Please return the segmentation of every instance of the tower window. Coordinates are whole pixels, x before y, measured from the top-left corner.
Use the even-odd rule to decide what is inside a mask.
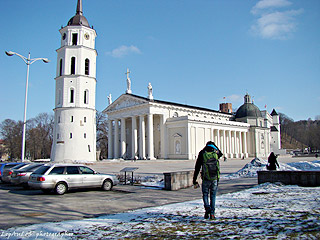
[[[76,59],[77,58],[73,57],[71,59],[71,74],[75,74],[75,65]]]
[[[73,122],[73,116],[71,116],[71,122]]]
[[[88,151],[91,152],[90,145],[88,145]]]
[[[77,45],[78,34],[77,33],[73,33],[72,36],[72,45]]]
[[[89,59],[85,59],[85,75],[89,75],[89,63],[90,63]]]
[[[86,122],[86,117],[84,117],[84,122]]]
[[[86,133],[84,133],[84,138],[86,138]]]
[[[58,92],[58,103],[60,106],[61,102],[61,89],[59,89]]]
[[[72,133],[70,133],[70,140],[72,137]]]
[[[70,103],[74,103],[74,89],[70,89]]]
[[[57,138],[58,140],[60,136],[58,135],[60,134],[57,134]]]
[[[84,104],[88,104],[88,96],[89,98],[88,90],[85,90],[84,93]]]
[[[59,73],[59,77],[60,76],[62,75],[62,69],[63,61],[64,60],[60,59]]]
[[[62,122],[61,121],[60,115],[58,118],[58,123]]]

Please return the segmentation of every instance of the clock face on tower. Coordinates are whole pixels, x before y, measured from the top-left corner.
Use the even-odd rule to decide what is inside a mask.
[[[88,33],[85,33],[84,38],[87,40],[89,40],[90,37]]]

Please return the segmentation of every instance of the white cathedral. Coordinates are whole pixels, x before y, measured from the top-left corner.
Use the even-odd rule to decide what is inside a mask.
[[[261,111],[253,103],[250,96],[246,94],[244,98],[244,104],[233,114],[221,108],[220,111],[154,99],[152,87],[149,82],[147,97],[139,96],[132,93],[131,86],[131,80],[127,70],[127,91],[113,102],[109,94],[109,105],[103,112],[108,115],[108,159],[115,159],[119,158],[128,159],[195,159],[208,140],[214,141],[227,158],[267,157],[271,151],[278,152],[281,148],[279,116],[274,109],[270,115],[267,111]],[[78,0],[76,15],[70,19],[66,27],[60,28],[61,38],[61,46],[57,51],[58,55],[57,59],[55,114],[54,136],[51,155],[51,160],[58,162],[91,162],[96,161],[96,129],[95,114],[96,69],[95,30],[89,24],[82,11],[82,1]]]

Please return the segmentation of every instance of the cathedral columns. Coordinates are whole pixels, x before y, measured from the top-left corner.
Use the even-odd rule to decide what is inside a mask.
[[[146,155],[145,157],[145,124],[144,115],[140,115],[139,118],[139,127],[140,131],[139,133],[140,137],[139,148],[139,155],[140,159],[145,159]]]
[[[165,136],[166,135],[165,130],[165,120],[164,115],[160,115],[160,140],[161,138],[160,143],[160,157],[165,159],[167,158],[167,154],[165,150],[166,149]]]
[[[248,157],[247,142],[247,134],[245,131],[243,135],[244,139],[243,137],[244,147],[244,155],[246,159]]]
[[[223,153],[226,153],[227,151],[227,149],[226,142],[227,144],[226,139],[226,132],[227,131],[223,130]]]
[[[217,133],[217,139],[216,144],[219,148],[219,150],[221,146],[220,141],[220,132],[218,131],[220,131],[218,128]]]
[[[132,119],[132,152],[131,156],[134,160],[137,155],[138,145],[138,138],[137,125],[136,116],[133,116]]]
[[[114,158],[117,158],[115,159],[119,158],[119,124],[117,118],[114,122],[114,129],[115,129],[114,133],[115,131],[114,136]]]
[[[114,157],[113,150],[112,131],[113,133],[112,128],[113,130],[113,124],[111,123],[114,123],[110,120],[108,120],[108,159],[112,159]]]
[[[121,141],[120,149],[121,147],[121,152],[120,157],[125,159],[126,157],[126,129],[125,118],[121,118],[121,138],[120,143]]]
[[[239,150],[240,156],[238,157],[242,158],[243,156],[243,149],[242,136],[242,132],[239,132],[239,146],[240,152]]]
[[[148,142],[148,150],[147,148],[148,158],[149,160],[154,159],[155,159],[154,154],[154,147],[153,130],[153,114],[148,114],[147,117],[147,122],[148,126],[147,128],[148,132],[147,136]]]

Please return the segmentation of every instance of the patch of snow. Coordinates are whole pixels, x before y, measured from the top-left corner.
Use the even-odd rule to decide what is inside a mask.
[[[231,179],[251,177],[257,177],[257,171],[264,171],[268,169],[266,169],[267,161],[259,158],[254,158],[251,162],[247,164],[241,169],[235,173],[230,174],[221,176],[222,179]],[[303,170],[308,171],[319,171],[320,169],[320,160],[316,160],[311,162],[304,161],[293,163],[287,163],[289,164],[278,162],[281,167],[277,169],[280,171],[299,171]]]

